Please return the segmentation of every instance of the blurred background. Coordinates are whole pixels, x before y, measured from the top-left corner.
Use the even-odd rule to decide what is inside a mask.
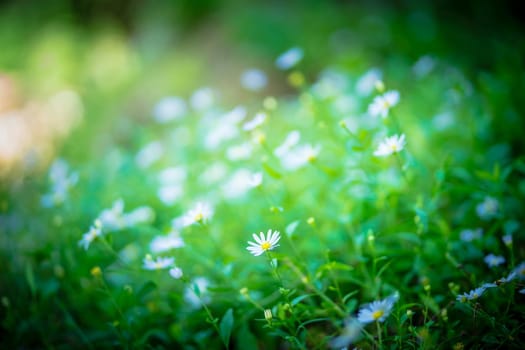
[[[332,110],[362,111],[370,101],[370,91],[362,100],[340,99],[336,108],[322,100],[322,123],[303,117],[323,80],[349,87],[371,69],[380,68],[386,87],[400,90],[405,103],[400,108],[414,155],[434,171],[453,146],[455,159],[466,167],[485,163],[490,173],[495,165],[522,156],[525,104],[525,16],[517,1],[424,1],[418,0],[372,1],[312,0],[296,1],[186,0],[178,1],[98,0],[0,0],[0,287],[2,326],[0,335],[10,346],[25,344],[25,348],[49,346],[80,347],[105,339],[108,348],[119,342],[109,324],[115,312],[102,321],[96,311],[111,313],[111,302],[95,298],[97,286],[88,273],[95,266],[114,268],[113,261],[97,250],[79,251],[78,242],[100,212],[122,196],[128,209],[147,204],[157,213],[152,227],[131,228],[128,233],[138,242],[130,245],[125,235],[115,236],[114,244],[122,254],[132,254],[138,267],[150,238],[169,227],[170,221],[206,190],[221,201],[214,178],[227,171],[219,166],[209,170],[228,154],[231,170],[238,166],[235,157],[215,146],[223,141],[206,138],[210,130],[221,127],[205,110],[217,105],[234,120],[236,105],[246,106],[251,119],[262,107],[271,110],[276,97],[281,108],[267,135],[276,147],[290,129],[305,126],[304,136],[325,141],[323,158],[335,175],[306,170],[298,181],[285,177],[286,186],[271,178],[272,167],[265,167],[270,199],[225,198],[229,205],[217,206],[217,237],[232,232],[236,240],[226,240],[218,257],[208,242],[195,243],[213,263],[182,266],[197,275],[208,271],[201,266],[215,266],[217,284],[236,283],[236,279],[217,272],[244,254],[245,235],[266,226],[281,227],[318,209],[318,216],[333,219],[326,232],[341,232],[338,211],[366,218],[362,231],[382,221],[368,213],[384,209],[401,181],[385,186],[385,197],[358,205],[330,197],[324,186],[330,183],[334,194],[346,185],[340,160],[356,152],[331,152],[343,132],[324,127],[338,124],[342,116]],[[148,277],[125,282],[117,272],[109,284],[115,287],[114,297],[134,314],[138,344],[148,344],[148,336],[163,344],[190,344],[202,325],[202,318],[181,317],[168,326],[173,314],[156,305],[134,313],[143,300],[151,301],[147,290],[132,304],[120,285],[144,282]],[[179,193],[156,195],[158,171],[172,165],[188,165],[186,197],[178,203]],[[458,224],[474,205],[471,200],[457,213],[447,205],[444,209]],[[256,275],[246,263],[238,280],[263,288],[263,282],[249,279]],[[284,52],[301,53],[293,68],[280,61]],[[462,189],[453,194],[450,202],[462,202],[472,188]],[[324,242],[335,247],[346,239],[333,234]],[[255,219],[239,218],[239,209],[261,214]],[[223,295],[217,310],[222,316],[231,298]],[[279,202],[293,209],[281,217],[269,216],[282,211]],[[189,114],[189,127],[179,127],[179,117]],[[246,161],[253,168],[262,166],[256,156]],[[154,326],[170,335],[150,335]],[[315,242],[304,243],[310,251],[320,250]],[[343,261],[346,251],[334,249]],[[322,185],[309,192],[310,182]],[[185,303],[176,299],[174,309]],[[68,163],[52,163],[59,157]],[[363,198],[374,191],[365,188]],[[481,201],[484,195],[480,192],[474,200]],[[457,119],[444,112],[451,110]]]

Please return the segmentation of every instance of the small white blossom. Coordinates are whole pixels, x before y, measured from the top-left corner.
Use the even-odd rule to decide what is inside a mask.
[[[287,134],[285,141],[279,146],[274,150],[274,155],[280,158],[290,151],[291,148],[297,145],[300,139],[300,132],[296,130],[294,130]]]
[[[69,165],[64,159],[56,159],[51,165],[48,176],[51,183],[51,189],[49,193],[42,196],[41,201],[42,206],[46,208],[61,204],[67,199],[69,190],[78,182],[78,173],[69,171]]]
[[[321,146],[317,145],[313,146],[309,144],[304,145],[296,146],[280,157],[281,165],[287,170],[293,171],[307,164],[316,160],[321,150]]]
[[[362,306],[358,313],[357,320],[362,323],[365,324],[373,322],[384,322],[391,312],[395,303],[399,297],[398,293],[379,301],[375,301],[366,305]]]
[[[137,164],[142,168],[146,168],[150,166],[161,158],[164,152],[164,149],[161,143],[157,141],[154,141],[144,146],[137,154],[135,158]]]
[[[178,97],[170,96],[162,99],[156,104],[154,108],[153,115],[155,120],[160,123],[164,123],[184,117],[187,112],[187,107],[185,102],[182,98]]]
[[[161,253],[169,250],[174,249],[180,248],[185,246],[184,242],[178,231],[172,230],[169,235],[163,236],[158,236],[153,239],[150,244],[150,250],[154,253]]]
[[[373,92],[375,88],[376,82],[381,81],[382,77],[382,72],[376,68],[372,68],[366,72],[361,76],[357,82],[356,86],[356,90],[359,96],[369,96]]]
[[[248,69],[242,73],[241,78],[241,85],[245,88],[249,90],[255,91],[259,91],[263,89],[267,84],[267,79],[268,81],[266,74],[262,70],[258,69]]]
[[[499,202],[495,198],[488,196],[487,196],[482,203],[478,204],[476,208],[476,211],[479,217],[483,220],[489,220],[498,216],[499,208]]]
[[[148,255],[144,258],[143,263],[143,268],[147,270],[159,270],[167,268],[173,265],[174,263],[174,258],[168,257],[159,257],[155,260],[149,255]]]
[[[212,206],[208,203],[204,202],[199,202],[182,217],[182,224],[184,227],[199,223],[205,223],[210,220],[213,215],[214,211]]]
[[[102,228],[99,222],[96,222],[95,225],[91,226],[88,232],[85,233],[80,241],[78,242],[79,246],[83,247],[85,249],[83,250],[88,250],[89,247],[92,242],[98,237],[102,236]]]
[[[435,65],[435,61],[431,56],[427,55],[420,57],[417,62],[413,65],[412,70],[417,77],[421,78],[427,75],[434,69]]]
[[[502,256],[497,256],[493,254],[488,254],[484,259],[485,263],[490,267],[495,267],[505,263],[505,258]]]
[[[392,154],[397,153],[403,150],[406,144],[405,135],[401,134],[402,135],[394,135],[390,137],[387,137],[384,141],[380,143],[378,147],[374,153],[374,155],[379,157],[388,156]]]
[[[511,271],[516,274],[516,278],[520,279],[521,280],[525,280],[525,262],[521,262],[516,268]]]
[[[255,256],[259,256],[266,252],[275,248],[279,246],[280,234],[278,231],[272,231],[270,228],[267,233],[266,238],[261,231],[258,237],[255,233],[252,236],[255,242],[249,241],[247,249]]]
[[[294,47],[282,53],[276,60],[275,64],[278,68],[282,70],[286,70],[291,68],[301,61],[304,55],[304,53],[302,49],[298,47]]]
[[[457,296],[456,300],[460,302],[465,302],[468,300],[475,300],[482,296],[486,290],[486,288],[484,287],[479,287],[467,293],[462,294]]]
[[[202,307],[202,303],[207,304],[211,301],[208,291],[209,281],[204,277],[197,277],[191,281],[190,285],[185,289],[184,296],[184,300],[193,308],[198,308]],[[198,293],[197,295],[194,289],[196,286]]]
[[[124,227],[130,227],[142,223],[148,223],[152,222],[155,216],[153,209],[147,206],[141,206],[128,213],[123,215],[123,221]]]
[[[232,146],[227,149],[226,155],[229,160],[234,161],[249,159],[251,156],[253,148],[252,144],[248,142],[241,144]]]
[[[398,104],[400,97],[399,91],[393,90],[387,92],[380,96],[376,96],[371,104],[369,105],[368,112],[372,117],[380,116],[383,118],[387,118],[390,108],[391,108]]]
[[[267,118],[267,114],[263,112],[258,112],[253,119],[243,124],[243,130],[248,131],[254,130],[256,128],[264,123]]]
[[[181,268],[177,267],[174,267],[169,270],[169,275],[175,279],[179,279],[183,276],[183,272]]]
[[[166,205],[172,205],[184,195],[184,188],[180,185],[174,184],[176,185],[167,185],[163,186],[158,189],[157,194],[158,198]]]
[[[345,320],[345,325],[341,334],[331,340],[329,344],[331,348],[338,349],[345,349],[351,344],[357,341],[361,338],[363,327],[363,323],[359,322],[356,318],[353,318]]]
[[[214,91],[208,87],[204,87],[195,91],[190,98],[190,103],[193,109],[197,111],[204,111],[212,107],[215,101]]]

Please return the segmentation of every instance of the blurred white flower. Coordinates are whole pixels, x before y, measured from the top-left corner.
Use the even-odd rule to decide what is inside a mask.
[[[368,108],[368,112],[372,117],[380,116],[383,118],[387,117],[390,109],[399,103],[400,95],[398,91],[393,90],[387,92],[382,95],[376,96],[373,101]]]
[[[120,198],[114,202],[111,208],[105,209],[99,214],[98,218],[103,226],[105,231],[110,231],[122,229],[124,225],[123,211],[124,213],[124,201]]]
[[[177,184],[173,184],[175,185],[165,185],[159,188],[157,192],[157,195],[160,200],[166,205],[172,205],[184,195],[184,190],[182,186]]]
[[[173,265],[174,263],[174,258],[168,257],[159,257],[155,260],[149,255],[148,255],[144,258],[143,263],[143,268],[147,270],[159,270],[167,268]]]
[[[297,145],[300,139],[300,132],[296,130],[294,130],[289,133],[288,134],[284,142],[278,147],[274,150],[274,155],[280,158],[281,157],[285,155],[291,148]]]
[[[505,263],[505,258],[502,256],[497,256],[493,254],[488,254],[484,259],[485,263],[490,267],[495,267]]]
[[[262,70],[258,69],[248,69],[243,72],[241,76],[241,85],[245,88],[249,90],[255,91],[259,91],[263,89],[267,84],[267,76]]]
[[[267,114],[263,112],[258,112],[252,120],[248,121],[243,124],[243,130],[248,131],[254,130],[256,128],[261,125],[265,122],[267,118]]]
[[[177,267],[174,267],[169,270],[169,272],[170,276],[176,279],[180,279],[183,275],[183,272],[181,268]]]
[[[474,240],[479,239],[482,237],[483,231],[480,227],[476,229],[465,229],[460,232],[460,238],[461,240],[466,242],[470,242]]]
[[[329,68],[322,71],[318,80],[312,87],[312,92],[317,96],[323,99],[325,99],[338,96],[348,89],[349,81],[347,74],[341,72],[331,68]]]
[[[83,250],[88,250],[89,247],[92,242],[98,237],[102,236],[102,228],[100,222],[96,222],[93,226],[91,226],[88,232],[84,233],[82,239],[78,242],[79,246],[83,247],[85,249]]]
[[[417,62],[413,65],[412,70],[416,76],[416,77],[421,78],[427,75],[434,69],[435,65],[435,61],[431,56],[427,55],[420,57]]]
[[[515,273],[516,277],[517,278],[521,280],[525,280],[525,262],[521,262],[517,267],[512,270],[512,273]]]
[[[193,109],[197,111],[204,111],[211,108],[215,101],[214,91],[208,87],[204,87],[195,91],[192,95],[190,99],[190,103]]]
[[[382,71],[376,68],[372,68],[366,72],[361,76],[357,82],[356,86],[356,90],[359,96],[363,97],[368,96],[374,91],[376,83],[377,82],[382,80]]]
[[[296,146],[280,157],[281,165],[287,170],[292,171],[297,169],[307,164],[316,160],[321,150],[321,145],[313,146],[309,144],[304,145]]]
[[[137,154],[135,158],[137,164],[142,168],[146,168],[150,166],[162,157],[164,150],[162,144],[158,141],[153,141],[142,148]]]
[[[257,187],[261,185],[263,180],[263,173],[261,172],[256,172],[258,173],[253,173],[251,176],[250,183],[251,187]]]
[[[391,312],[393,308],[393,305],[398,301],[399,296],[397,293],[380,301],[375,301],[366,305],[362,306],[358,313],[357,320],[362,323],[365,324],[373,322],[384,322]]]
[[[228,172],[227,166],[223,163],[218,161],[213,163],[205,169],[203,173],[199,177],[199,181],[206,185],[213,185],[220,181],[225,177]]]
[[[276,59],[275,64],[278,68],[282,70],[286,70],[291,68],[301,61],[304,55],[304,53],[302,49],[298,47],[293,47],[283,53]]]
[[[502,238],[503,243],[507,246],[511,246],[513,243],[513,238],[512,234],[505,234],[507,235],[503,235]]]
[[[164,185],[175,184],[179,184],[186,180],[187,176],[187,172],[185,168],[181,166],[182,167],[170,167],[163,170],[159,173],[158,178],[160,183]]]
[[[205,202],[198,202],[195,206],[186,213],[182,218],[182,223],[183,227],[189,226],[195,224],[201,223],[205,223],[210,220],[214,212],[213,207],[209,203]]]
[[[250,171],[246,169],[238,169],[222,187],[222,191],[225,198],[236,198],[241,196],[245,194],[249,190],[254,187],[254,180],[253,178],[254,174]]]
[[[448,111],[441,113],[434,116],[432,120],[432,125],[438,130],[444,130],[449,128],[455,125],[455,118],[452,112]]]
[[[68,163],[62,159],[56,159],[51,165],[48,176],[51,183],[51,191],[41,197],[41,203],[43,207],[48,208],[63,203],[67,198],[69,190],[78,182],[78,172],[70,172]]]
[[[241,144],[232,146],[227,149],[226,155],[229,160],[234,161],[249,159],[252,153],[253,147],[251,143],[250,142],[246,142]]]
[[[476,206],[476,211],[479,217],[483,220],[489,220],[498,216],[499,210],[499,202],[495,198],[488,196],[484,197],[484,201]]]
[[[482,296],[486,290],[486,288],[482,286],[470,291],[471,292],[461,294],[457,296],[456,300],[460,302],[465,302],[468,300],[475,300]]]
[[[151,252],[156,253],[161,253],[169,250],[174,249],[180,248],[185,246],[184,242],[178,231],[172,230],[168,235],[164,236],[156,236],[151,242],[149,247],[150,247]]]
[[[259,256],[266,252],[275,248],[279,246],[280,234],[278,231],[272,231],[270,228],[267,233],[266,238],[261,231],[258,237],[255,233],[252,236],[255,242],[249,241],[247,249],[255,256]]]
[[[125,227],[130,227],[140,223],[149,223],[154,220],[155,214],[153,209],[147,206],[141,206],[128,213],[123,215],[123,223]]]
[[[392,154],[397,153],[403,150],[406,143],[404,134],[399,135],[394,135],[390,137],[387,137],[384,141],[380,143],[378,147],[374,153],[374,155],[379,157],[388,156]]]
[[[357,341],[361,338],[361,333],[363,329],[363,324],[353,317],[349,319],[345,320],[345,325],[341,334],[331,340],[329,344],[331,348],[338,349],[345,349],[351,344]]]
[[[155,105],[153,113],[154,118],[157,122],[162,123],[166,123],[173,120],[182,118],[186,115],[187,111],[187,107],[185,102],[182,98],[178,97],[170,96],[162,99]]]
[[[204,277],[197,277],[192,280],[190,284],[185,290],[184,295],[184,299],[187,303],[189,305],[194,308],[198,308],[202,307],[202,303],[207,304],[211,301],[208,291],[209,281]],[[195,288],[198,290],[196,295]]]

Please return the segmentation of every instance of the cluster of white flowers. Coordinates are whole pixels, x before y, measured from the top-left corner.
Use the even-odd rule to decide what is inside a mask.
[[[525,280],[525,261],[516,266],[506,277],[499,278],[496,282],[492,283],[484,283],[479,287],[467,292],[460,294],[455,299],[460,302],[465,302],[475,300],[481,297],[488,289],[497,287],[511,282],[517,279],[520,280]]]
[[[78,173],[70,171],[68,163],[62,159],[56,159],[51,165],[48,176],[51,183],[51,191],[41,197],[41,203],[43,207],[48,208],[58,205],[64,202],[67,198],[70,188],[74,186],[78,181]]]
[[[155,215],[153,210],[149,207],[145,206],[139,207],[128,213],[124,213],[124,200],[120,199],[114,202],[111,208],[103,210],[95,220],[89,231],[85,233],[79,243],[80,246],[87,250],[92,242],[97,238],[109,232],[119,230],[142,223],[148,223],[152,221]]]

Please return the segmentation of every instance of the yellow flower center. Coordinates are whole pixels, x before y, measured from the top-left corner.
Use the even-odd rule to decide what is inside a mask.
[[[374,319],[375,320],[379,319],[382,315],[383,317],[384,311],[382,310],[377,310],[372,313],[372,316]]]
[[[271,245],[269,242],[266,241],[261,244],[261,249],[265,250],[265,251],[270,249]]]
[[[197,213],[195,216],[195,221],[197,221],[198,222],[203,220],[203,214],[201,213]]]
[[[392,144],[394,145],[391,145],[391,148],[393,152],[397,152],[398,150],[398,146],[396,144]]]

